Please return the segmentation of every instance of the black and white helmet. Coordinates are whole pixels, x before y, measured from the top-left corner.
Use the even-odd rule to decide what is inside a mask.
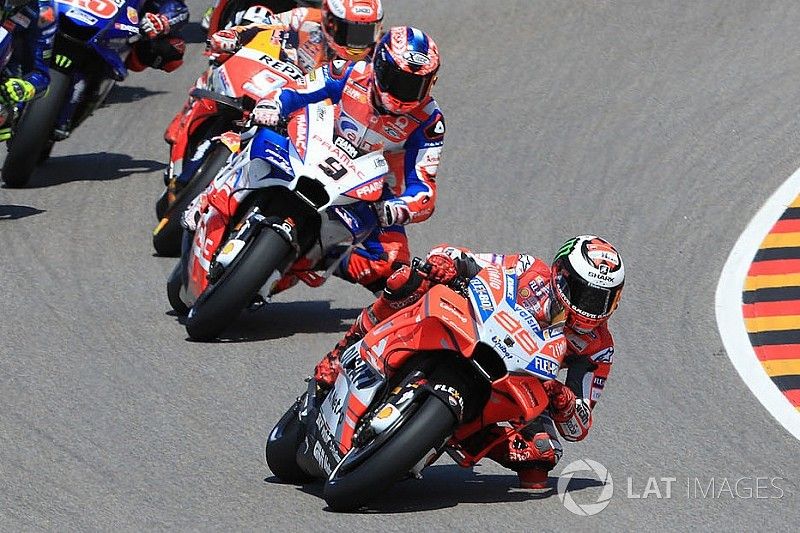
[[[557,297],[565,309],[567,325],[579,332],[587,332],[593,330],[608,319],[617,307],[624,284],[625,272],[622,259],[615,247],[603,239],[594,235],[581,235],[566,241],[556,253],[551,269],[552,285]]]

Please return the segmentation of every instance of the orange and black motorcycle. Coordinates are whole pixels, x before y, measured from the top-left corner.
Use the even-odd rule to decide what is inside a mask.
[[[489,264],[470,280],[460,280],[453,286],[435,285],[420,301],[383,321],[341,355],[340,371],[333,387],[326,394],[317,393],[314,381],[271,431],[266,444],[266,461],[273,473],[285,482],[300,483],[315,479],[325,479],[324,498],[332,510],[345,511],[359,509],[397,480],[409,475],[416,477],[445,451],[461,466],[472,467],[495,446],[523,428],[547,408],[548,398],[541,382],[556,378],[566,349],[562,323],[543,328],[529,312],[514,302],[518,280],[515,271]],[[424,274],[426,267],[417,259],[413,266]]]

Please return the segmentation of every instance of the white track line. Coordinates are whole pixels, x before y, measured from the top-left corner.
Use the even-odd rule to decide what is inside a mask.
[[[788,206],[800,192],[800,168],[788,178],[755,215],[737,241],[725,264],[717,287],[715,304],[717,324],[728,356],[742,379],[769,413],[796,438],[800,440],[800,414],[773,382],[758,359],[747,334],[742,309],[742,294],[749,267],[765,237]]]

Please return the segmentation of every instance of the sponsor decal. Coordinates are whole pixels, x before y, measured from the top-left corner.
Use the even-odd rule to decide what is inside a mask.
[[[555,379],[559,369],[559,364],[556,362],[540,356],[534,356],[533,360],[527,365],[526,369],[549,379]]]
[[[448,403],[453,407],[457,407],[463,412],[463,399],[459,391],[452,387],[444,384],[437,384],[433,386],[435,391],[442,391],[448,395]]]
[[[501,275],[499,271],[496,267],[491,267],[487,266],[486,268],[488,273],[490,287],[495,290],[500,290],[502,287],[502,280]]]
[[[296,134],[294,140],[295,147],[300,157],[304,159],[307,147],[307,132],[308,134],[307,119],[305,113],[304,113],[297,116],[295,121],[296,127]]]
[[[139,30],[138,26],[135,26],[127,24],[119,23],[115,23],[114,25],[115,29],[126,31],[133,34],[138,34]]]
[[[383,184],[382,180],[378,179],[362,186],[356,189],[356,194],[359,198],[363,199],[367,199],[372,198],[377,194],[381,193],[383,189]]]
[[[470,290],[475,301],[477,301],[481,319],[485,322],[494,310],[494,305],[492,301],[489,289],[486,286],[483,281],[478,278],[473,278],[470,282]]]
[[[498,337],[492,337],[492,341],[496,350],[500,352],[504,357],[511,360],[514,356],[509,352],[508,348],[504,342]]]
[[[445,132],[445,127],[444,120],[440,118],[432,124],[425,128],[424,132],[426,137],[430,140],[434,140],[441,141],[442,138]]]
[[[358,154],[358,150],[353,144],[343,137],[337,136],[334,139],[334,145],[342,149],[352,159],[357,158]]]
[[[588,406],[584,400],[578,400],[576,403],[576,411],[584,427],[588,426],[589,422],[590,414],[590,410]]]
[[[365,180],[365,176],[363,172],[359,170],[347,153],[327,140],[321,137],[317,134],[314,134],[313,139],[314,141],[319,143],[323,148],[331,152],[333,155],[338,156],[338,166],[351,172],[361,180]],[[339,178],[347,173],[343,172]],[[328,158],[329,161],[332,158]]]
[[[364,389],[369,388],[379,382],[381,378],[361,356],[359,349],[360,345],[356,344],[342,356],[342,368],[349,379],[357,389]]]
[[[505,293],[506,300],[512,308],[515,306],[516,294],[516,277],[513,275],[506,274],[505,278],[506,286],[506,295]]]
[[[361,104],[367,104],[367,97],[365,93],[358,90],[349,84],[344,86],[343,92],[344,94]]]
[[[430,62],[430,57],[426,54],[416,51],[408,50],[402,54],[402,58],[408,63],[412,65],[421,66],[427,66]]]
[[[439,306],[440,308],[447,311],[453,315],[457,318],[463,323],[467,323],[467,318],[462,315],[459,310],[444,300],[439,300]]]
[[[602,239],[598,238],[584,242],[581,248],[582,253],[587,260],[602,274],[607,274],[610,272],[615,272],[619,270],[622,264],[618,254],[610,244]]]
[[[259,61],[263,62],[273,70],[281,74],[286,76],[294,81],[299,82],[304,81],[304,73],[296,65],[278,60],[269,55],[265,54],[259,58]]]
[[[613,354],[614,350],[612,346],[606,349],[599,352],[595,354],[591,357],[592,361],[597,362],[609,363],[613,363]]]
[[[71,18],[79,21],[84,23],[88,25],[93,25],[97,23],[98,19],[79,9],[71,8],[67,11],[66,15]]]
[[[138,13],[136,9],[128,5],[127,10],[127,16],[130,22],[134,24],[138,24],[139,20],[139,18]]]
[[[360,6],[355,6],[353,9],[354,14],[359,15],[365,16],[369,16],[373,14],[373,10],[372,7],[363,5],[358,5]]]

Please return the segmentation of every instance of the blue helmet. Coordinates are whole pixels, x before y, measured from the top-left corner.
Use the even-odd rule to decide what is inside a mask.
[[[373,85],[377,99],[381,106],[389,112],[395,114],[409,113],[428,97],[435,82],[440,65],[440,59],[437,45],[430,37],[415,27],[392,27],[381,39],[377,45],[373,57]]]

